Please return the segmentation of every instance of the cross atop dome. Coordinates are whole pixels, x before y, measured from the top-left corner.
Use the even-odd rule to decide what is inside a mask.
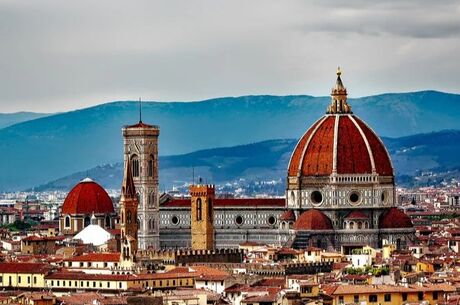
[[[348,114],[352,113],[351,107],[347,102],[347,91],[341,79],[342,72],[339,66],[336,73],[337,77],[336,83],[331,93],[332,100],[331,104],[327,109],[326,114]]]

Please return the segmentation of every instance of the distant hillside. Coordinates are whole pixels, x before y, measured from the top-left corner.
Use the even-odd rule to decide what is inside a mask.
[[[25,112],[19,112],[15,113],[0,113],[0,129],[19,123],[39,118],[50,115],[48,114],[41,113]]]
[[[285,179],[287,166],[292,151],[298,140],[287,139],[285,140],[272,140],[246,145],[232,147],[203,150],[183,155],[160,157],[160,185],[162,189],[169,189],[173,186],[179,186],[192,180],[192,166],[196,177],[201,176],[215,183],[224,183],[234,181],[241,178],[250,181]],[[440,172],[447,170],[455,170],[449,174],[459,176],[460,160],[458,156],[460,151],[460,131],[451,130],[398,138],[384,138],[397,172],[399,182],[408,185],[415,183],[414,175],[421,170],[434,170]],[[84,171],[51,182],[34,189],[38,191],[57,189],[68,190],[79,181],[88,176],[93,178],[107,188],[119,189],[122,177],[122,166],[120,162],[115,164],[100,166]]]
[[[0,150],[2,154],[0,161],[0,190],[23,189],[102,164],[112,164],[122,161],[122,147],[121,130],[122,125],[136,122],[138,118],[138,103],[128,102],[114,102],[80,110],[50,116],[14,125],[0,130]],[[213,147],[225,147],[257,142],[277,138],[299,138],[308,127],[325,112],[330,97],[292,96],[246,96],[234,98],[221,98],[200,102],[178,103],[163,103],[157,102],[143,103],[143,121],[150,123],[160,125],[160,155],[176,155]],[[379,135],[396,137],[445,129],[460,129],[460,123],[456,110],[460,104],[460,95],[448,94],[430,91],[411,93],[387,94],[350,100],[355,113],[366,121]]]
[[[182,185],[192,181],[192,174],[208,179],[214,183],[222,183],[242,178],[250,180],[264,180],[277,179],[284,176],[289,157],[297,141],[288,139],[289,140],[272,140],[252,144],[223,148],[208,149],[182,155],[160,157],[159,161],[160,171],[160,188],[169,190],[172,186]],[[36,191],[53,190],[68,190],[85,177],[90,177],[109,189],[119,189],[123,170],[121,162],[96,167],[86,171],[82,171],[48,183],[35,188]]]

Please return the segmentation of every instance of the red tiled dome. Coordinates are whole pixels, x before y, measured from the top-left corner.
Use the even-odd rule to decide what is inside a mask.
[[[409,216],[408,216],[402,211],[395,207],[392,207],[383,213],[380,217],[379,224],[379,228],[384,229],[405,228],[409,228],[413,227],[413,225]]]
[[[299,216],[297,220],[292,227],[296,230],[332,230],[333,228],[331,220],[324,214],[318,210],[314,209],[309,210],[304,212]]]
[[[369,216],[368,216],[362,212],[358,210],[354,210],[356,211],[353,211],[347,215],[346,219],[369,219]]]
[[[387,176],[393,176],[393,171],[390,158],[382,142],[376,134],[362,121],[356,116],[352,114],[328,114],[323,117],[310,128],[299,141],[293,153],[289,164],[288,171],[288,176],[324,176],[331,175],[335,168],[337,174],[370,174],[374,172],[380,175]]]
[[[85,179],[78,183],[68,194],[62,206],[61,214],[107,214],[114,213],[114,207],[111,199],[105,190],[97,183],[89,179]]]
[[[279,220],[284,221],[295,221],[295,215],[294,211],[290,209],[291,210],[287,210],[280,215]]]

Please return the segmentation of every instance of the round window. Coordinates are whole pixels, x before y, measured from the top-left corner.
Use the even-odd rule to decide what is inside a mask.
[[[320,204],[322,202],[323,198],[323,196],[321,192],[319,191],[313,191],[311,194],[311,200],[313,204]]]
[[[353,204],[358,204],[360,200],[360,196],[359,192],[355,191],[354,191],[349,194],[349,201]]]
[[[268,224],[270,225],[274,225],[276,222],[276,218],[272,215],[268,217]]]
[[[171,221],[173,225],[175,225],[179,224],[179,218],[176,216],[172,216]]]
[[[235,221],[237,225],[242,225],[243,223],[243,217],[239,215],[235,218]]]

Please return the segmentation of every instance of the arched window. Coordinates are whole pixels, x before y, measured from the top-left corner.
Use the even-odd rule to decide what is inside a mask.
[[[140,172],[139,159],[137,155],[133,155],[131,158],[132,166],[132,173],[133,177],[139,177]]]
[[[207,205],[208,211],[208,217],[209,221],[212,221],[213,219],[213,214],[212,199],[210,198],[208,198],[208,207]]]
[[[127,224],[131,224],[132,220],[132,215],[131,211],[127,211],[127,222],[126,220]]]
[[[91,221],[90,217],[88,216],[87,215],[84,219],[84,227],[88,227],[86,226],[90,225]]]
[[[106,228],[111,228],[111,221],[110,216],[107,215],[105,219],[105,224]]]
[[[70,228],[70,220],[71,220],[69,215],[68,214],[65,218],[65,228]]]
[[[202,202],[201,198],[198,198],[196,201],[196,219],[197,221],[201,221],[202,219]]]
[[[154,173],[154,159],[153,155],[151,155],[149,156],[148,165],[148,175],[149,177],[153,177]]]

